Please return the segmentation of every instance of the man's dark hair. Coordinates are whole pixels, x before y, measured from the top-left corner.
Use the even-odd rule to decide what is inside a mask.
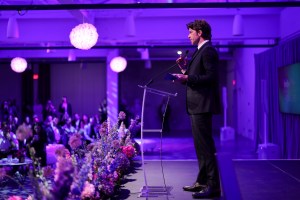
[[[191,28],[192,29],[198,32],[200,29],[202,32],[202,37],[207,40],[211,40],[212,35],[211,32],[211,27],[206,21],[202,19],[203,20],[196,20],[187,24],[187,29]]]

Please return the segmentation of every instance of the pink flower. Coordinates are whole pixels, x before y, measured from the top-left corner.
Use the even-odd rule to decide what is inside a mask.
[[[27,197],[26,200],[34,200],[32,196],[31,195]]]
[[[7,199],[10,200],[21,200],[23,199],[19,196],[11,196]]]
[[[95,187],[92,183],[91,185],[87,180],[84,185],[84,188],[81,194],[81,198],[83,199],[88,198],[94,197],[93,196],[95,192]]]
[[[81,135],[78,133],[74,134],[70,137],[70,138],[68,143],[73,150],[76,149],[82,145]]]
[[[55,154],[58,158],[70,158],[71,156],[70,152],[69,151],[69,150],[64,147],[60,147],[56,149]]]
[[[135,148],[134,147],[130,145],[131,146],[128,146],[122,147],[122,152],[129,158],[133,158],[135,155]]]

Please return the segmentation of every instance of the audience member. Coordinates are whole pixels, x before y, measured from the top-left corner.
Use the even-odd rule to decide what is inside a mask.
[[[72,126],[72,121],[71,117],[68,117],[66,121],[64,126],[62,126],[62,132],[61,136],[62,144],[67,148],[70,150],[71,150],[71,149],[68,143],[70,136],[71,136],[75,133],[77,132],[74,126]]]
[[[47,136],[45,131],[43,128],[42,124],[39,122],[38,122],[33,125],[32,136],[28,141],[29,146],[34,148],[35,152],[35,158],[41,159],[40,160],[41,166],[45,166],[47,165],[46,154]]]
[[[18,145],[19,147],[18,141],[16,137],[15,133],[11,132],[10,128],[7,122],[2,122],[1,126],[2,130],[0,130],[0,158],[3,158],[13,154],[18,150]]]
[[[44,122],[44,129],[46,133],[47,137],[47,142],[48,144],[52,144],[56,143],[54,130],[53,129],[53,117],[50,115],[49,114]]]
[[[107,120],[107,103],[105,98],[101,103],[99,109],[98,108],[99,113],[100,123],[102,123]]]
[[[47,116],[55,116],[56,114],[56,110],[51,100],[48,100],[46,105],[45,106],[43,110],[43,119],[46,120]]]
[[[77,113],[75,113],[73,117],[72,123],[72,127],[73,125],[77,131],[80,129],[80,123],[81,119],[80,121],[80,115]]]
[[[58,110],[60,117],[60,121],[64,123],[69,117],[72,117],[72,107],[70,103],[68,102],[67,97],[63,96],[62,99],[62,100],[58,108]]]

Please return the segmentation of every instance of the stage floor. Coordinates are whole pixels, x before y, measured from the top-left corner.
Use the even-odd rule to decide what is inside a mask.
[[[239,191],[240,195],[239,199],[248,200],[268,200],[299,199],[300,195],[300,160],[233,160],[234,171],[237,179],[237,188],[229,188],[229,191]],[[170,195],[159,195],[155,197],[150,197],[147,199],[170,199],[187,200],[192,199],[192,193],[183,191],[182,186],[191,184],[194,180],[197,174],[197,161],[162,161],[164,162],[147,160],[145,163],[147,186],[165,186],[163,177],[165,177],[166,186],[170,186],[174,189],[170,190]],[[145,185],[143,174],[140,165],[136,172],[127,177],[128,182],[125,183],[121,191],[120,195],[117,199],[139,199],[140,192],[140,188]],[[226,192],[223,192],[223,196],[215,199],[231,199],[232,193],[225,196]],[[222,184],[228,183],[232,187],[231,180],[225,180]],[[233,179],[236,177],[230,177]]]

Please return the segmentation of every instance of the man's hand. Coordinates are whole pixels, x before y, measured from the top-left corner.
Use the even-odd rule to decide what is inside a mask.
[[[187,56],[183,57],[181,54],[180,57],[176,60],[176,64],[177,63],[179,68],[181,69],[179,70],[185,70],[186,69],[187,61]]]
[[[188,75],[180,74],[171,74],[176,77],[176,81],[178,81],[182,83],[186,83],[188,79]]]

